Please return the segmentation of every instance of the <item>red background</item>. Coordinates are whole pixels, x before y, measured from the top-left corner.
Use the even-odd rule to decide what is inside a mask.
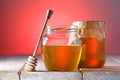
[[[0,0],[0,54],[32,54],[36,44],[39,34],[41,30],[42,25],[45,18],[46,11],[47,9],[51,9],[55,12],[54,13],[49,21],[48,25],[53,25],[70,24],[74,21],[83,20],[104,20],[106,24],[105,23],[106,31],[106,52],[112,54],[120,54],[120,40],[119,36],[120,32],[120,26],[119,28],[120,22],[120,13],[119,6],[120,0]]]

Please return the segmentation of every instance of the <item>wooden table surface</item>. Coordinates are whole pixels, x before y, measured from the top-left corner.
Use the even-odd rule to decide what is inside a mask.
[[[36,57],[38,57],[38,61],[37,72],[23,72],[22,70],[21,74],[18,74],[18,72],[21,68],[26,60],[28,56],[29,55],[0,55],[0,80],[120,80],[120,54],[118,55],[107,55],[106,58],[106,62],[104,67],[102,68],[81,68],[79,71],[75,72],[48,72],[45,67],[44,64],[44,63],[40,55],[38,56]]]

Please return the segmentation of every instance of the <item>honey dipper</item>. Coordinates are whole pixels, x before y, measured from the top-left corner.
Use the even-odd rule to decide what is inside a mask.
[[[24,66],[24,71],[31,71],[29,72],[35,71],[35,67],[37,66],[36,62],[37,64],[37,58],[36,57],[37,51],[39,47],[40,42],[42,38],[44,31],[46,27],[46,25],[51,16],[53,12],[52,10],[47,10],[46,17],[46,19],[45,19],[43,27],[41,32],[37,43],[33,54],[32,56],[29,56]]]

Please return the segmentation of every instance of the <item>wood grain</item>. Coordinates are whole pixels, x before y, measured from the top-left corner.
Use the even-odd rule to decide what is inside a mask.
[[[48,72],[45,68],[44,63],[41,57],[42,56],[36,56],[38,57],[38,61],[37,72],[21,72],[21,74],[19,75],[18,73],[19,70],[22,66],[27,58],[27,55],[23,55],[21,56],[15,55],[17,56],[0,56],[0,80],[113,80],[120,80],[120,55],[107,55],[106,58],[106,62],[104,67],[102,68],[82,68],[78,70],[80,71],[76,72],[57,72],[51,71],[53,72]],[[20,79],[19,78],[19,77],[20,75]]]
[[[81,76],[80,72],[22,72],[21,76],[21,80],[81,80]]]
[[[120,80],[120,72],[87,72],[83,74],[83,80]]]
[[[0,71],[0,80],[19,80],[19,76],[17,72],[12,72],[4,71]]]

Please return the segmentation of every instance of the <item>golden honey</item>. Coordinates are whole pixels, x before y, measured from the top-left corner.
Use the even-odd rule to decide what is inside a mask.
[[[81,47],[79,46],[73,46],[69,45],[71,46],[65,45],[43,45],[41,49],[42,49],[43,59],[44,57],[44,62],[46,66],[46,68],[50,71],[75,71],[77,70],[80,59],[81,53]]]
[[[96,68],[103,67],[105,62],[105,39],[101,40],[98,40],[94,38],[81,38],[82,42],[82,52],[81,59],[79,64],[79,68],[84,68],[82,67],[87,68]]]

